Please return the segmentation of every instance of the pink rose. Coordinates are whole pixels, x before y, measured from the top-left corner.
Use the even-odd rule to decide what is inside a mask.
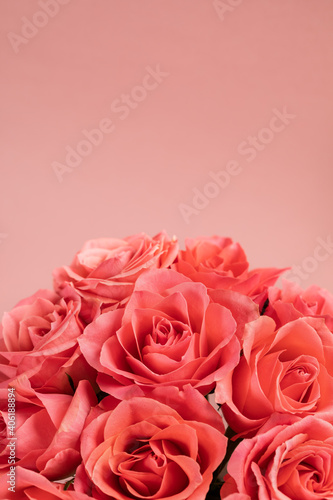
[[[34,471],[28,470],[18,466],[15,470],[15,475],[9,476],[7,471],[0,473],[0,496],[2,500],[85,500],[89,500],[90,497],[82,493],[64,490],[65,484],[51,482],[44,477]],[[12,487],[10,482],[10,478],[11,476],[13,485]]]
[[[170,240],[164,231],[152,238],[143,233],[122,239],[104,238],[87,241],[82,248],[75,256],[71,265],[62,267],[54,270],[54,287],[60,293],[64,293],[62,289],[65,283],[69,283],[75,288],[82,298],[81,316],[87,322],[92,321],[99,313],[116,308],[125,304],[132,292],[136,280],[145,269],[169,267],[177,256],[178,246],[176,239]]]
[[[300,419],[290,416],[276,414],[265,425],[256,436],[251,439],[246,439],[241,442],[233,453],[228,464],[228,474],[225,485],[221,488],[221,499],[235,500],[242,499],[274,500],[279,499],[301,500],[330,499],[333,494],[333,425],[323,420],[310,416]]]
[[[244,251],[240,245],[229,238],[214,236],[211,237],[201,237],[194,239],[186,239],[185,243],[186,247],[186,251],[180,251],[176,262],[172,267],[183,274],[189,277],[194,281],[204,283],[208,288],[217,289],[230,289],[257,299],[259,304],[259,301],[264,302],[267,297],[266,287],[273,285],[279,276],[285,270],[273,268],[254,269],[248,272],[248,262]]]
[[[81,457],[79,449],[80,437],[87,417],[92,407],[97,404],[97,399],[89,381],[83,380],[79,383],[74,395],[60,394],[45,394],[34,391],[26,379],[25,383],[17,384],[11,393],[6,389],[0,389],[1,415],[6,428],[2,433],[8,436],[0,445],[0,468],[8,469],[9,449],[7,445],[12,440],[11,436],[15,437],[14,455],[16,460],[15,465],[31,469],[41,474],[51,480],[59,480],[75,474],[75,470],[81,462]],[[15,413],[11,412],[7,406],[8,394],[14,402]]]
[[[193,282],[181,274],[171,270],[152,270],[145,273],[138,279],[133,293],[125,308],[103,314],[87,327],[79,342],[81,350],[89,364],[99,371],[97,382],[102,390],[120,399],[125,399],[134,395],[141,396],[158,385],[173,385],[180,388],[189,383],[205,394],[214,388],[216,381],[224,376],[238,364],[240,346],[236,332],[243,329],[243,325],[247,318],[258,317],[258,307],[248,298],[250,304],[244,304],[244,310],[238,310],[237,304],[229,305],[235,300],[234,296],[230,297],[228,307],[211,301],[204,284]],[[220,301],[228,302],[224,294]]]
[[[243,274],[247,270],[249,265],[244,251],[239,243],[235,243],[230,238],[215,236],[210,237],[201,237],[193,239],[189,238],[185,240],[185,251],[179,251],[177,263],[173,266],[179,271],[187,275],[193,274],[195,270],[199,273],[214,273],[222,277],[237,277]]]
[[[203,500],[208,492],[213,473],[224,457],[227,442],[221,417],[198,391],[187,385],[183,393],[172,387],[160,388],[153,393],[153,399],[136,397],[122,402],[113,410],[105,412],[96,417],[83,431],[81,449],[84,464],[78,468],[74,484],[75,491],[87,493],[97,499],[104,500],[166,499],[171,500]]]
[[[16,378],[23,377],[29,378],[32,387],[43,392],[63,392],[71,394],[72,390],[66,374],[70,375],[76,385],[82,377],[82,372],[86,373],[84,377],[93,381],[96,376],[94,370],[87,365],[79,350],[77,341],[83,330],[83,325],[79,318],[80,298],[73,289],[69,288],[66,300],[50,290],[40,290],[30,297],[23,300],[8,313],[4,314],[0,331],[0,387],[7,387],[8,383]]]
[[[282,289],[275,287],[270,288],[268,292],[269,305],[266,310],[265,314],[273,318],[278,327],[292,320],[306,316],[320,317],[324,318],[328,328],[333,332],[333,296],[326,290],[314,285],[311,286],[305,290],[293,283],[283,279]]]
[[[270,318],[263,316],[246,326],[243,343],[243,353],[238,364],[228,377],[218,382],[215,393],[217,402],[222,404],[223,414],[233,430],[248,435],[263,425],[272,413],[277,412],[304,416],[310,414],[326,414],[328,419],[333,409],[333,337],[322,319],[305,317],[288,323],[276,331],[274,321]]]

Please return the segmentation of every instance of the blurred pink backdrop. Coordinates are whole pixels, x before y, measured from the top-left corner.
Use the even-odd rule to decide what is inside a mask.
[[[42,287],[50,287],[52,268],[69,262],[85,240],[102,236],[121,237],[143,231],[152,236],[163,229],[183,242],[185,237],[216,234],[229,236],[243,245],[252,266],[293,266],[293,275],[305,287],[314,282],[333,292],[332,166],[333,90],[333,0],[121,0],[32,0],[25,2],[2,0],[0,5],[1,45],[1,114],[0,315],[22,298]]]

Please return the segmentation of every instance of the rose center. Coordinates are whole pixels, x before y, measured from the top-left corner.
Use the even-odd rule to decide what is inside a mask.
[[[322,482],[323,478],[317,468],[314,468],[314,466],[306,462],[301,462],[298,467],[300,481],[306,490],[313,492],[320,491],[323,485]]]
[[[162,481],[168,464],[168,460],[156,443],[152,447],[146,439],[133,441],[127,450],[128,455],[128,459],[120,464],[119,469],[119,481],[123,489],[133,492],[134,489],[141,497],[151,496],[155,495],[161,487]]]
[[[170,321],[165,318],[154,318],[153,327],[151,335],[151,339],[153,343],[163,346],[176,344],[184,338],[188,336],[188,328],[183,324],[177,321]],[[148,344],[152,344],[149,341]]]
[[[280,383],[280,388],[284,395],[289,397],[292,399],[301,403],[308,403],[320,396],[316,392],[316,381],[319,371],[319,366],[318,361],[310,356],[305,356],[300,356],[300,357],[292,362],[283,362],[284,370]]]
[[[166,459],[164,455],[157,455],[152,451],[148,454],[147,454],[140,464],[143,471],[149,471],[157,473],[158,475],[162,475],[166,464]]]
[[[53,330],[63,322],[65,315],[64,311],[60,306],[56,306],[55,309],[44,317],[32,318],[25,322],[26,326],[27,326],[32,344],[35,347],[39,343],[41,338],[48,334],[52,330]]]

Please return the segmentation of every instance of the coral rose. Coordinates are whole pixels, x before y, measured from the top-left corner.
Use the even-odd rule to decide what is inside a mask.
[[[87,417],[92,407],[97,404],[97,399],[89,382],[85,380],[80,381],[74,395],[60,394],[44,394],[34,391],[27,380],[13,387],[13,392],[7,393],[8,389],[0,389],[0,402],[3,431],[3,438],[0,444],[0,468],[9,469],[9,451],[8,444],[15,435],[14,447],[15,465],[31,469],[52,480],[59,480],[75,474],[76,467],[81,463],[80,446],[80,437]],[[7,400],[8,394],[10,394],[15,406],[14,414],[8,409]]]
[[[240,499],[277,500],[310,500],[329,499],[333,498],[333,425],[323,420],[310,416],[300,419],[290,416],[275,414],[265,425],[255,437],[243,440],[232,454],[228,464],[228,474],[225,478],[226,482],[221,490],[221,499],[236,500]]]
[[[282,285],[282,289],[275,287],[271,287],[268,291],[269,304],[265,312],[265,314],[273,318],[278,327],[292,320],[306,316],[320,317],[324,318],[327,326],[333,333],[333,296],[326,290],[315,285],[313,285],[304,290],[296,284],[287,280],[283,280]]]
[[[229,238],[225,237],[214,236],[210,237],[200,237],[193,239],[189,238],[185,240],[185,250],[179,251],[177,262],[174,266],[178,271],[187,275],[192,274],[195,270],[199,273],[215,273],[220,276],[231,277],[237,277],[243,274],[247,270],[249,265],[244,251],[239,243],[234,242]]]
[[[171,270],[152,270],[146,272],[138,279],[133,294],[125,308],[103,314],[87,327],[79,342],[82,352],[89,364],[98,370],[97,382],[102,390],[120,399],[125,399],[134,395],[140,396],[158,385],[173,385],[180,388],[189,383],[205,394],[214,388],[216,381],[222,379],[239,361],[240,344],[235,332],[248,320],[258,316],[258,308],[250,299],[241,311],[237,309],[237,303],[233,308],[212,302],[203,284],[193,282],[181,274]],[[228,303],[237,299],[232,295]],[[224,293],[223,300],[227,302]]]
[[[248,270],[249,265],[244,251],[238,242],[234,242],[230,238],[215,236],[210,237],[200,237],[193,239],[185,239],[186,250],[179,252],[177,260],[171,267],[189,277],[194,281],[204,283],[208,288],[217,289],[230,289],[257,299],[258,302],[264,302],[267,297],[266,290],[268,286],[272,286],[284,269],[267,268]]]
[[[215,470],[222,460],[225,454],[227,440],[224,434],[224,427],[220,416],[200,393],[188,385],[182,393],[173,387],[156,390],[152,395],[157,399],[136,397],[122,402],[112,411],[104,412],[91,421],[83,432],[81,449],[83,464],[78,468],[74,484],[75,490],[102,500],[166,499],[171,500],[202,500],[208,491]]]
[[[62,289],[65,283],[69,283],[75,288],[82,298],[81,316],[86,322],[90,322],[101,312],[121,306],[127,301],[133,290],[134,284],[139,275],[147,268],[162,268],[170,266],[176,257],[178,250],[178,245],[175,239],[170,240],[164,231],[151,238],[143,233],[131,236],[123,239],[103,238],[87,241],[82,248],[75,256],[71,265],[55,269],[53,273],[55,289],[61,294],[67,291]]]
[[[77,340],[83,331],[83,325],[79,318],[80,304],[80,297],[72,288],[68,287],[66,300],[50,290],[40,290],[33,295],[21,301],[9,312],[4,314],[0,331],[0,386],[7,387],[9,382],[21,377],[28,378],[33,388],[47,392],[59,392],[73,394],[66,374],[70,375],[76,385],[84,373],[86,378],[93,382],[96,377],[95,371],[87,364],[79,349]]]
[[[245,326],[243,345],[243,354],[238,365],[228,377],[218,382],[215,394],[217,402],[223,405],[223,413],[232,429],[245,435],[263,425],[272,413],[276,412],[293,414],[303,416],[310,414],[325,414],[328,419],[333,418],[333,337],[323,319],[304,317],[286,324],[276,331],[274,320],[263,316]]]

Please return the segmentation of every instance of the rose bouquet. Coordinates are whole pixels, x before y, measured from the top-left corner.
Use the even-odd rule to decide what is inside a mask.
[[[284,270],[272,268],[250,269],[243,248],[229,238],[215,237],[186,240],[185,250],[179,250],[176,238],[171,239],[163,232],[152,238],[141,234],[122,239],[105,238],[88,241],[75,256],[71,264],[54,270],[54,290],[41,290],[20,302],[9,312],[4,314],[0,331],[0,499],[38,500],[71,499],[129,500],[282,499],[333,499],[333,296],[316,286],[304,290],[287,280],[278,288],[275,283]]]

